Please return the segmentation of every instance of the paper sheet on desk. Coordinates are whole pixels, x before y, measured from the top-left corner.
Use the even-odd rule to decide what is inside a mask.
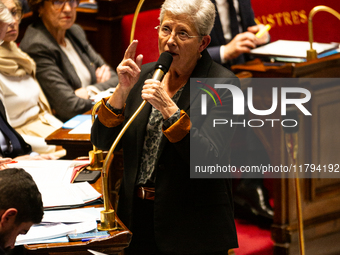
[[[70,183],[70,181],[74,166],[82,165],[90,162],[89,161],[77,160],[32,160],[24,161],[20,160],[18,163],[14,163],[9,166],[12,167],[16,167],[25,169],[29,173],[30,173],[38,186],[47,183]]]
[[[104,210],[104,207],[90,207],[88,208],[80,208],[69,210],[71,209],[63,210],[59,210],[45,211],[43,217],[42,222],[46,222],[53,223],[51,222],[59,223],[57,222],[66,223],[72,223],[88,221],[100,221],[100,211]]]
[[[31,174],[37,185],[40,192],[41,192],[44,206],[44,208],[58,207],[63,206],[81,205],[101,197],[101,194],[94,189],[89,183],[85,182],[71,184],[70,181],[74,166],[88,163],[88,161],[55,160],[40,160],[38,161],[20,161],[17,163],[11,164],[11,167],[19,167],[24,169]]]
[[[96,102],[100,101],[103,97],[104,98],[111,96],[114,93],[115,89],[116,88],[108,88],[107,90],[103,91],[101,91],[90,97],[90,99]]]
[[[68,237],[67,239],[66,234],[71,233],[83,233],[91,231],[97,227],[97,223],[100,219],[100,211],[104,209],[103,207],[94,208],[93,206],[89,208],[83,208],[68,210],[45,211],[41,224],[37,224],[33,226],[26,236],[21,237],[17,239],[16,245],[26,244],[41,243],[55,243],[68,242]]]
[[[92,121],[93,120],[87,120],[85,121],[70,131],[69,134],[89,134],[91,133]]]
[[[43,241],[60,237],[66,237],[67,234],[76,233],[83,233],[91,231],[97,228],[97,224],[96,221],[88,221],[84,222],[72,224],[54,223],[33,225],[30,229],[26,235],[19,235],[16,240],[16,245],[19,245],[33,243],[39,243]]]
[[[55,184],[51,183],[39,185],[38,187],[42,195],[43,202],[44,208],[48,208],[61,206],[65,206],[82,205],[89,202],[101,197],[101,194],[96,191],[89,183],[85,182],[79,182],[81,183],[65,184],[61,184],[57,183]]]
[[[92,115],[90,114],[80,114],[82,115],[77,115],[65,122],[62,126],[62,128],[68,129],[72,129],[76,128],[76,127],[84,122],[92,119]]]
[[[273,42],[259,47],[251,50],[250,54],[272,57],[276,56],[283,57],[306,58],[307,50],[311,48],[309,42],[305,41],[278,40],[278,41]],[[317,54],[330,50],[338,48],[340,44],[334,43],[331,44],[327,43],[318,43],[314,42],[313,47],[317,52]]]
[[[109,255],[107,254],[96,251],[88,249],[89,252],[95,255]]]

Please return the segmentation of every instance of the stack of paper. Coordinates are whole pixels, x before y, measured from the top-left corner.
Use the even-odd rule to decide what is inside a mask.
[[[29,173],[30,173],[35,181],[42,196],[43,204],[45,209],[57,208],[69,206],[70,207],[82,205],[93,201],[103,196],[98,192],[87,182],[75,183],[70,183],[71,178],[74,166],[81,165],[88,163],[87,161],[56,160],[36,160],[34,161],[20,161],[17,163],[11,164],[11,167],[17,167],[25,169]]]
[[[97,229],[97,220],[99,220],[100,212],[104,208],[81,208],[79,209],[65,210],[45,211],[43,219],[41,224],[33,225],[29,231],[26,235],[19,235],[16,241],[16,245],[30,244],[35,243],[45,243],[68,242],[67,234],[79,233],[83,233],[91,231]]]
[[[59,210],[45,211],[52,209],[68,208],[85,204],[101,197],[101,194],[94,189],[88,182],[70,183],[73,170],[75,166],[82,165],[90,162],[86,161],[56,160],[36,160],[34,161],[21,161],[11,164],[11,167],[23,168],[32,176],[35,181],[42,196],[43,204],[45,210],[43,219],[41,224],[32,226],[27,235],[19,235],[16,242],[16,245],[35,243],[68,242],[66,234],[83,233],[91,231],[97,228],[97,221],[99,220],[101,208],[87,208],[63,210]]]
[[[256,55],[260,56],[273,57],[298,58],[305,59],[307,54],[307,52],[310,48],[310,43],[306,41],[297,41],[283,40],[279,40],[256,48],[251,50],[250,53]],[[337,49],[340,45],[337,43],[319,43],[313,42],[313,49],[315,49],[318,54],[324,53],[333,50]]]

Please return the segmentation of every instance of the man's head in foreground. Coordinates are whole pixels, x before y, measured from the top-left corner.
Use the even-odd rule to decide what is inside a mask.
[[[43,215],[43,205],[41,195],[32,177],[25,170],[17,168],[9,168],[0,171],[0,254],[2,249],[5,251],[14,248],[16,237],[20,234],[26,234],[32,225],[41,222]]]

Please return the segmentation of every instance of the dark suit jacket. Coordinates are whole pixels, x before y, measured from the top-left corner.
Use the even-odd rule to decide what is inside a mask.
[[[56,116],[65,121],[78,114],[82,114],[92,108],[92,101],[89,99],[83,99],[76,96],[74,91],[81,87],[81,82],[73,66],[66,55],[41,21],[39,20],[28,27],[24,36],[20,44],[20,48],[31,56],[37,64],[37,71],[36,76],[50,104],[52,109],[56,111]],[[96,83],[96,79],[95,70],[106,62],[96,53],[87,40],[84,32],[79,25],[74,25],[66,31],[66,38],[68,38],[85,65],[91,73],[91,84],[96,86],[100,90],[104,90],[118,85],[118,78],[115,72],[111,68],[111,79],[103,83]]]
[[[0,147],[0,156],[4,157],[8,157],[15,158],[15,157],[23,155],[28,154],[31,152],[31,146],[24,141],[24,140],[19,133],[18,133],[11,127],[7,121],[7,119],[5,109],[3,104],[1,100],[0,101],[0,119],[1,117],[3,123],[0,125],[0,129],[4,134],[3,129],[4,127],[1,125],[6,125],[8,129],[9,129],[19,142],[21,146],[21,148],[19,148],[16,150],[14,150],[10,153],[3,153]]]
[[[195,157],[200,158],[218,157],[218,164],[229,164],[230,143],[235,129],[224,126],[222,131],[212,127],[212,118],[236,119],[232,114],[232,99],[230,91],[217,89],[224,105],[216,107],[212,99],[208,97],[208,108],[211,109],[205,117],[201,117],[201,90],[196,88],[190,100],[190,83],[188,82],[185,86],[177,105],[189,115],[192,126],[189,133],[180,142],[172,143],[163,135],[156,164],[155,181],[154,222],[156,243],[161,252],[172,254],[184,254],[212,252],[226,250],[237,246],[237,239],[233,215],[233,205],[230,180],[220,179],[190,179],[190,147],[202,148],[196,152]],[[126,226],[131,227],[132,207],[135,197],[135,184],[140,162],[146,127],[151,110],[151,105],[147,104],[127,130],[120,142],[123,148],[124,160],[124,175],[121,187],[118,214]],[[191,77],[224,77],[226,82],[231,82],[237,85],[239,82],[231,72],[213,61],[205,50]],[[131,91],[127,100],[124,112],[125,119],[123,124],[129,119],[142,102],[141,91],[145,80],[151,78],[156,63],[143,65],[140,79]],[[111,128],[106,127],[97,119],[92,127],[91,140],[99,149],[109,149],[123,125]]]
[[[221,45],[225,45],[227,43],[224,37],[224,33],[223,32],[221,23],[218,12],[216,7],[216,14],[215,23],[213,28],[210,34],[211,38],[211,43],[209,44],[208,51],[214,61],[218,62],[216,63],[221,63],[220,52],[220,47]],[[244,32],[248,30],[246,29],[250,26],[256,25],[254,18],[254,14],[252,9],[250,0],[238,0],[239,4],[239,13],[241,17],[241,22],[242,32]],[[231,63],[227,63],[225,66],[229,68]],[[215,0],[211,0],[213,1],[215,5]]]

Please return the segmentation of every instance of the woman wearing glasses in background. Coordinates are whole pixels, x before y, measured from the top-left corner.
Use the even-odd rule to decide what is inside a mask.
[[[81,114],[91,109],[93,102],[90,98],[92,92],[96,93],[117,85],[118,79],[116,74],[93,49],[87,40],[84,32],[80,26],[74,24],[76,17],[76,11],[79,1],[73,0],[28,0],[28,4],[37,20],[27,28],[25,35],[20,44],[20,48],[31,56],[37,64],[37,78],[49,102],[57,117],[63,121],[65,121],[78,114]]]

